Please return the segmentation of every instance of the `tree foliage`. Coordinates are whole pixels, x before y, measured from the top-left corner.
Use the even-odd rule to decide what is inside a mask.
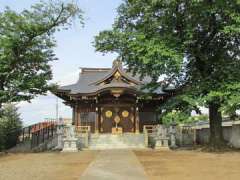
[[[68,29],[76,18],[82,25],[82,12],[75,3],[66,3],[63,1],[57,1],[41,2],[32,6],[30,10],[26,10],[26,9],[19,13],[14,11],[7,7],[3,12],[0,12],[0,108],[3,103],[11,102],[15,102],[23,100],[30,100],[38,94],[45,94],[52,86],[47,82],[52,79],[52,74],[50,62],[57,59],[52,49],[57,45],[53,35],[57,31],[64,29]]]
[[[4,105],[2,113],[0,119],[0,150],[7,149],[8,149],[16,145],[19,136],[22,128],[22,122],[20,118],[20,116],[18,112],[18,108],[15,106],[11,104],[7,104],[5,105]]]
[[[173,84],[179,91],[179,100],[180,104],[175,103],[178,108],[184,102],[186,106],[192,105],[190,101],[186,100],[186,96],[181,96],[184,94],[201,104],[209,108],[210,130],[211,133],[210,140],[212,144],[218,146],[223,140],[221,125],[221,109],[226,105],[236,108],[239,104],[239,90],[240,64],[240,2],[237,0],[125,0],[118,9],[118,15],[112,29],[100,32],[95,41],[95,49],[104,53],[111,52],[117,52],[130,69],[144,76],[149,74],[158,86]],[[158,77],[164,75],[164,84],[158,83]]]
[[[192,123],[200,121],[207,121],[208,119],[207,115],[190,116],[190,115],[185,112],[180,111],[176,111],[174,110],[170,112],[167,111],[162,114],[162,123],[165,124],[169,125],[173,123],[180,124],[185,124]]]

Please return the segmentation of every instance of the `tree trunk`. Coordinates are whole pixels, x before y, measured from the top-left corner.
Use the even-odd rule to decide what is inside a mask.
[[[0,91],[3,91],[4,89],[4,83],[2,79],[4,78],[0,77]],[[0,100],[0,115],[1,117],[2,108],[2,104],[3,104]]]
[[[2,103],[0,101],[0,118],[1,118],[3,110],[2,107]]]
[[[223,138],[222,121],[222,115],[219,109],[220,109],[220,105],[217,103],[212,102],[210,103],[209,104],[209,112],[210,130],[210,137],[209,142],[211,147],[215,149],[219,149],[224,146],[225,143]]]
[[[237,114],[235,110],[234,112],[230,113],[229,116],[230,120],[235,121],[237,117]]]

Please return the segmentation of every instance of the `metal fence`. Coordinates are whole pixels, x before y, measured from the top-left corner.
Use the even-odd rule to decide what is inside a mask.
[[[23,128],[21,133],[19,137],[19,143],[23,143],[30,142],[32,148],[36,147],[45,142],[52,139],[56,134],[57,130],[57,125],[56,121],[47,121],[39,123],[26,127]]]

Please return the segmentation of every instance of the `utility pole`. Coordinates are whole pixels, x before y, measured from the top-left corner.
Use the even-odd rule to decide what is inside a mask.
[[[59,112],[58,105],[58,97],[56,97],[56,120],[58,124],[59,122],[59,113],[58,110]]]
[[[57,143],[56,149],[62,150],[63,146],[63,133],[62,120],[61,122],[62,118],[59,118],[59,109],[58,100],[58,96],[56,99],[56,114],[57,130],[57,140],[58,138]]]

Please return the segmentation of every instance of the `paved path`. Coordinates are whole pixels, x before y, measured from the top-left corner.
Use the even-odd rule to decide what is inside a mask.
[[[131,150],[104,150],[106,151],[101,151],[96,158],[89,166],[85,171],[80,178],[80,180],[134,180],[147,180],[147,178],[144,170],[142,166],[135,155]]]

